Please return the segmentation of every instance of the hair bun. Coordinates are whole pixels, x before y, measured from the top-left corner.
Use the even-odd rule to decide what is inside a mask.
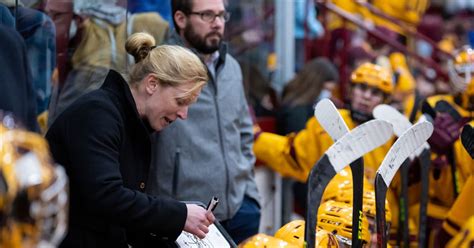
[[[138,63],[148,56],[149,52],[154,48],[157,46],[155,44],[156,42],[153,36],[147,33],[143,32],[139,32],[139,33],[132,34],[127,40],[125,46],[127,53],[131,54],[134,58],[135,59],[135,63]]]

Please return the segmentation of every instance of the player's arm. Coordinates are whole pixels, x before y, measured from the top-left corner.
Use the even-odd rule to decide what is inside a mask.
[[[254,152],[258,160],[282,175],[290,177],[303,182],[306,181],[309,171],[322,154],[330,144],[326,147],[322,147],[319,139],[322,132],[321,128],[314,117],[307,122],[306,128],[295,134],[291,134],[284,136],[265,132],[261,133],[255,141],[254,148]]]

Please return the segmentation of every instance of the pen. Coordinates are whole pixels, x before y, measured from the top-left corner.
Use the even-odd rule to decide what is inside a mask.
[[[207,208],[205,208],[209,211],[214,211],[214,210],[219,202],[219,199],[218,198],[214,196],[215,197],[212,197],[208,204]]]

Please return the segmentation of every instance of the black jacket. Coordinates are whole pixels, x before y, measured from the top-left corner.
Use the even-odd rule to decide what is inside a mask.
[[[120,74],[111,70],[101,88],[83,96],[62,113],[53,124],[46,135],[55,161],[64,166],[70,181],[70,208],[69,231],[61,247],[127,247],[126,242],[131,243],[135,247],[162,247],[173,242],[184,228],[187,212],[185,204],[177,201],[161,197],[150,196],[144,193],[149,170],[151,154],[151,128],[140,119],[129,87]]]

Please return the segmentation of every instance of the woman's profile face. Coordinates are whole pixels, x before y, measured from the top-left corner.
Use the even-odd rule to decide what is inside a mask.
[[[177,86],[162,86],[161,84],[157,84],[157,88],[151,96],[146,100],[145,109],[145,116],[151,126],[155,131],[159,131],[163,129],[179,118],[183,120],[187,118],[188,107],[197,100],[197,98],[200,92],[200,89],[190,95],[186,93],[192,89],[194,85],[192,82]]]

